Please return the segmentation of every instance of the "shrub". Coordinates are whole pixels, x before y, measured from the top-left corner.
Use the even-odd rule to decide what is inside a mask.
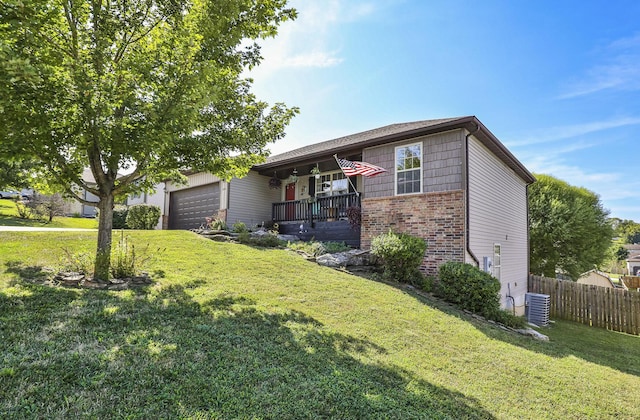
[[[223,219],[219,219],[212,217],[207,217],[206,219],[207,223],[207,227],[208,229],[217,230],[228,230],[228,227],[226,223]]]
[[[335,253],[344,252],[350,250],[351,248],[344,243],[346,242],[326,242],[323,244],[326,251],[326,253]]]
[[[128,212],[128,208],[123,205],[115,205],[113,212],[113,229],[126,229],[127,227],[126,221]]]
[[[372,254],[382,259],[384,269],[383,273],[383,277],[387,279],[415,284],[423,282],[423,277],[419,270],[419,268],[423,260],[427,245],[423,239],[402,233],[398,235],[390,230],[387,234],[383,234],[376,237],[372,240],[371,251]]]
[[[134,245],[129,243],[126,237],[122,234],[121,238],[116,247],[112,250],[111,259],[110,272],[113,278],[119,279],[133,277],[141,273],[142,268],[149,263],[151,259],[163,252],[164,250],[159,248],[154,250],[152,255],[149,244],[141,250],[137,251]]]
[[[85,274],[92,274],[94,267],[94,257],[91,253],[87,252],[72,253],[71,251],[65,248],[63,248],[64,255],[61,260],[60,271],[69,272],[73,272]]]
[[[499,310],[500,312],[499,297],[500,284],[498,280],[489,274],[469,264],[451,261],[440,266],[439,271],[439,283],[437,289],[437,293],[445,299],[461,308],[480,314],[493,320]]]
[[[248,245],[256,246],[260,247],[273,248],[282,246],[285,242],[278,239],[277,235],[271,233],[260,236],[251,236],[248,232],[244,232],[239,235],[237,239],[240,243]]]
[[[151,230],[155,228],[161,215],[161,211],[159,206],[144,204],[138,204],[130,207],[126,218],[126,225],[131,229]]]
[[[33,215],[32,209],[25,203],[20,201],[16,201],[15,204],[16,204],[16,208],[17,214],[20,219],[30,219]]]
[[[512,328],[521,329],[525,328],[526,324],[525,318],[518,316],[504,310],[497,310],[490,318],[497,322],[498,322]]]
[[[240,221],[234,223],[232,227],[233,232],[238,233],[242,233],[249,232],[249,230],[245,223]]]

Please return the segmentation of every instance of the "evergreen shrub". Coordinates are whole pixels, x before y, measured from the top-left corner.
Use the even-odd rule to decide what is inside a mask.
[[[427,246],[423,239],[403,233],[396,233],[389,231],[388,233],[380,235],[372,239],[371,249],[371,253],[382,260],[383,268],[383,277],[387,279],[407,283],[415,284],[420,286],[424,279],[422,273],[420,273],[419,268],[422,263]]]
[[[499,292],[500,288],[500,283],[496,278],[472,265],[459,262],[450,261],[440,266],[439,271],[439,283],[436,291],[438,295],[461,308],[480,314],[488,318],[493,319],[500,310]]]
[[[126,218],[126,224],[130,229],[153,230],[158,223],[161,213],[160,207],[154,205],[142,204],[138,204],[130,207]]]
[[[126,221],[128,212],[128,207],[123,205],[115,205],[113,212],[113,230],[122,229],[126,229],[127,227]]]

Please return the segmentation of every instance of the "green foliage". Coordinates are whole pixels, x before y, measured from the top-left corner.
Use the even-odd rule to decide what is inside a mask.
[[[386,234],[382,234],[372,239],[371,253],[382,259],[384,269],[383,274],[384,278],[397,281],[409,283],[422,282],[422,275],[418,269],[422,263],[427,246],[423,239],[402,233],[398,234],[390,231]]]
[[[93,271],[95,261],[94,260],[94,256],[88,252],[74,252],[66,248],[62,248],[64,253],[59,266],[59,271],[70,272],[74,272],[86,274],[91,274]]]
[[[26,0],[0,3],[0,162],[18,162],[54,188],[74,197],[83,189],[97,196],[100,212],[96,277],[108,274],[112,232],[109,228],[115,198],[153,189],[159,182],[178,177],[182,168],[211,172],[225,179],[246,175],[251,166],[266,159],[266,145],[284,137],[285,127],[299,110],[280,103],[270,105],[257,99],[251,91],[251,80],[245,77],[245,71],[259,64],[262,58],[257,40],[275,36],[280,23],[296,17],[295,9],[287,8],[285,0],[248,1],[240,0],[208,0],[188,1],[158,0],[122,2],[71,2]],[[91,168],[95,185],[82,178],[84,168]],[[127,176],[119,176],[120,169],[127,169]]]
[[[524,317],[514,315],[510,312],[501,309],[492,313],[489,318],[506,326],[516,329],[523,329],[528,325]]]
[[[278,248],[283,246],[285,242],[278,239],[277,234],[268,233],[264,235],[258,236],[251,236],[248,232],[244,232],[239,235],[238,240],[241,243],[258,247],[271,248]]]
[[[219,219],[215,218],[211,217],[213,218],[207,218],[207,227],[208,229],[217,230],[224,230],[224,231],[228,230],[228,227],[226,223],[223,219]]]
[[[607,218],[608,212],[603,208],[598,196],[585,188],[574,187],[561,180],[545,175],[536,175],[537,181],[529,187],[530,249],[530,266],[533,273],[554,278],[557,271],[564,273],[575,280],[583,273],[602,263],[610,245],[613,231]]]
[[[128,207],[123,205],[115,205],[113,212],[113,229],[124,229],[128,228],[126,223],[128,212]]]
[[[29,219],[33,217],[33,213],[31,207],[29,206],[25,203],[21,201],[16,201],[15,203],[17,216],[21,219]]]
[[[329,253],[336,253],[350,250],[351,248],[343,242],[330,242],[308,241],[298,241],[296,242],[289,242],[287,245],[288,248],[293,250],[300,251],[312,256],[317,256]]]
[[[445,299],[461,308],[480,314],[488,318],[492,318],[500,309],[500,300],[499,296],[500,284],[498,280],[487,273],[469,264],[451,261],[440,266],[439,271],[439,280],[437,288],[437,294]]]
[[[128,213],[126,217],[126,224],[130,229],[153,230],[156,226],[161,215],[161,210],[159,206],[144,204],[138,204],[129,207]]]
[[[249,231],[249,230],[245,223],[240,221],[234,223],[232,227],[233,232],[238,233],[250,232]]]
[[[280,419],[345,418],[362,419],[512,419],[637,419],[640,384],[639,337],[560,320],[542,331],[551,341],[541,342],[476,321],[437,300],[308,262],[288,252],[207,241],[186,231],[126,231],[132,244],[171,245],[149,268],[154,277],[162,275],[153,287],[121,291],[72,290],[31,284],[30,267],[52,267],[59,260],[61,242],[72,252],[94,251],[95,232],[0,232],[0,316],[1,320],[0,411],[4,419],[41,418],[62,419],[91,418]],[[612,384],[626,392],[611,392]]]
[[[344,252],[350,250],[351,248],[343,242],[334,242],[328,241],[330,242],[324,242],[324,247],[326,251],[326,253],[333,253]]]
[[[133,277],[140,274],[143,268],[154,258],[164,251],[159,248],[155,249],[152,255],[149,243],[142,250],[137,251],[135,245],[129,241],[122,231],[121,237],[116,247],[113,249],[110,262],[110,273],[112,277],[120,279]]]
[[[616,236],[621,240],[623,244],[635,244],[640,243],[640,223],[636,223],[635,221],[626,219],[612,218],[610,220]]]

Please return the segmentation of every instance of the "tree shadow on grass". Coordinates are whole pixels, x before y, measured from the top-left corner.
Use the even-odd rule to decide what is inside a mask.
[[[264,312],[251,300],[240,295],[223,294],[201,303],[194,300],[181,285],[136,293],[51,288],[25,283],[21,286],[30,292],[20,297],[0,293],[0,352],[3,356],[3,369],[0,373],[0,417],[27,417],[47,413],[48,417],[151,417],[247,418],[493,418],[491,414],[472,398],[425,381],[398,367],[378,364],[373,356],[386,350],[367,341],[332,332],[315,319],[294,311]]]

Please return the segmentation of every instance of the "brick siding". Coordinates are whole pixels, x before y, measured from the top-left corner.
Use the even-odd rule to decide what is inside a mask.
[[[421,269],[426,275],[436,275],[439,266],[448,261],[464,261],[465,249],[465,219],[464,194],[462,190],[389,197],[362,199],[361,249],[369,249],[373,238],[390,230],[400,233],[405,233],[425,239],[428,245]]]

